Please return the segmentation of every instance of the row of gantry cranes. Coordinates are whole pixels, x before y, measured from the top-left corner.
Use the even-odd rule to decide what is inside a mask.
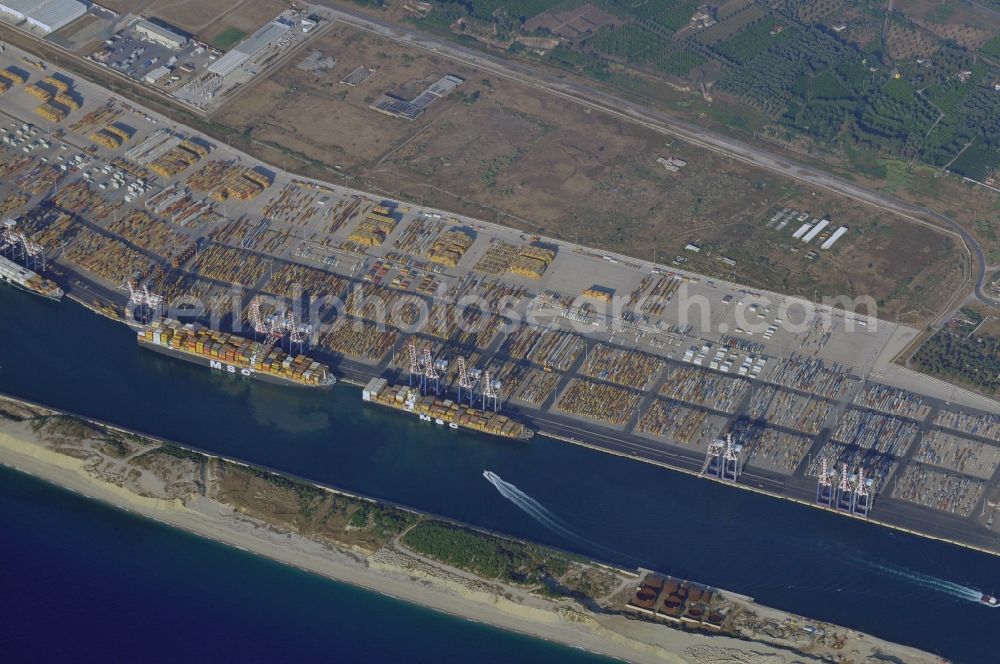
[[[300,322],[291,308],[279,308],[268,314],[263,311],[264,301],[256,296],[247,306],[247,319],[258,338],[258,344],[251,359],[252,364],[265,358],[276,345],[285,340],[290,353],[297,347],[302,352],[311,333],[311,326]],[[490,371],[468,366],[466,359],[460,356],[455,360],[457,372],[457,401],[486,410],[500,411],[502,406],[502,382],[491,375]],[[418,352],[416,344],[411,338],[406,345],[409,362],[409,387],[419,386],[422,395],[441,396],[450,363],[446,358],[434,358],[431,348],[426,346]],[[129,278],[120,288],[130,296],[126,307],[133,319],[145,324],[162,316],[163,297],[150,291],[148,285]]]
[[[254,297],[247,307],[247,320],[257,337],[258,344],[251,359],[252,364],[264,359],[279,342],[286,341],[289,354],[298,347],[299,352],[303,352],[312,329],[310,325],[302,323],[291,308],[278,308],[266,315],[263,310],[264,301],[259,297]],[[163,297],[150,291],[148,284],[140,284],[134,279],[127,279],[120,288],[130,295],[126,308],[134,320],[146,324],[161,317],[163,309]]]
[[[5,257],[15,262],[19,262],[28,269],[35,272],[43,272],[46,268],[46,257],[44,249],[40,244],[34,241],[24,232],[18,228],[15,219],[5,219],[0,224],[0,255]]]
[[[291,308],[278,307],[268,314],[264,313],[264,299],[255,296],[247,306],[247,320],[257,336],[258,344],[251,359],[252,364],[265,358],[278,343],[286,340],[289,354],[297,347],[302,353],[313,328],[300,321]],[[489,372],[468,366],[465,357],[458,357],[456,361],[458,402],[468,401],[470,406],[476,406],[478,401],[482,410],[500,411],[502,404],[501,393],[502,383]],[[418,352],[416,344],[411,338],[406,345],[409,362],[409,386],[417,385],[423,395],[441,396],[450,362],[444,358],[434,358],[430,346]],[[127,279],[120,288],[130,296],[125,309],[134,320],[146,324],[161,317],[163,309],[163,297],[150,291],[148,284],[142,284],[136,279]]]
[[[846,463],[841,464],[839,473],[836,469],[831,469],[826,458],[821,458],[816,491],[816,503],[825,507],[864,517],[868,517],[874,497],[875,484],[872,478],[866,477],[864,467],[859,465],[855,473],[851,473]],[[728,434],[723,438],[712,441],[709,445],[701,471],[701,475],[732,483],[737,481],[743,469],[744,463],[744,446],[734,441],[732,434]]]
[[[501,392],[502,386],[501,381],[493,377],[489,371],[468,366],[465,357],[460,356],[455,360],[457,373],[457,401],[462,404],[465,399],[469,405],[475,407],[478,401],[480,409],[499,412],[502,406]],[[410,387],[419,386],[421,394],[439,396],[444,387],[443,383],[449,369],[449,361],[444,358],[434,358],[431,348],[426,346],[418,352],[416,344],[411,338],[406,344]]]

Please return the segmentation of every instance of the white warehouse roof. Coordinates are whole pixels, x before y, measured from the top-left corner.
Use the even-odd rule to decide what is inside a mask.
[[[25,18],[28,12],[39,7],[47,2],[47,0],[0,0],[0,11],[10,14],[21,20]]]
[[[171,69],[164,65],[162,65],[150,71],[144,76],[144,82],[151,84],[155,83],[162,78],[171,73]]]
[[[238,68],[244,63],[255,56],[262,50],[282,36],[290,29],[289,25],[276,21],[271,21],[227,53],[208,66],[208,71],[223,77],[227,76]]]
[[[248,60],[250,56],[238,50],[232,50],[219,58],[208,66],[208,71],[223,77],[227,76]]]
[[[271,43],[279,38],[291,28],[286,24],[272,20],[236,47],[236,50],[240,51],[252,57]]]
[[[27,22],[47,32],[54,32],[87,13],[87,6],[76,0],[48,0],[37,7],[27,12]]]
[[[137,22],[135,26],[137,31],[142,33],[154,35],[164,42],[181,46],[187,43],[187,38],[174,31],[144,19]]]

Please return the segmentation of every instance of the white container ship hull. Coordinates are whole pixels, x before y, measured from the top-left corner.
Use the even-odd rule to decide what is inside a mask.
[[[58,302],[63,297],[64,293],[58,286],[34,272],[0,255],[0,280],[24,291]]]

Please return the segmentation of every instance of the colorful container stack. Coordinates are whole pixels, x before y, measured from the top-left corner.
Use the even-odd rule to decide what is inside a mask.
[[[336,383],[328,367],[303,355],[293,356],[268,345],[229,333],[214,331],[195,324],[183,324],[175,320],[168,319],[152,323],[138,332],[139,343],[158,351],[199,362],[203,360],[213,368],[270,382],[287,383],[310,387],[325,387]]]
[[[403,385],[390,385],[385,378],[372,378],[364,389],[362,396],[364,400],[399,410],[415,413],[424,420],[435,421],[439,424],[448,424],[506,438],[528,440],[534,435],[533,431],[517,421],[495,412],[482,410],[432,395],[421,395],[419,389]]]

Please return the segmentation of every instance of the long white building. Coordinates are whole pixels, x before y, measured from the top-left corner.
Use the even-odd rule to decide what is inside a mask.
[[[233,49],[208,66],[208,71],[221,77],[226,77],[282,36],[291,28],[288,24],[276,20],[268,23]]]
[[[18,21],[26,21],[27,25],[48,33],[58,30],[87,13],[88,9],[86,5],[76,0],[0,0],[0,11],[13,17]]]
[[[187,42],[187,38],[180,34],[163,26],[156,24],[144,19],[139,21],[135,25],[135,32],[145,39],[172,49],[181,49]]]
[[[19,21],[23,20],[27,17],[27,13],[33,9],[37,8],[40,4],[44,4],[45,0],[0,0],[0,11],[13,17]]]

